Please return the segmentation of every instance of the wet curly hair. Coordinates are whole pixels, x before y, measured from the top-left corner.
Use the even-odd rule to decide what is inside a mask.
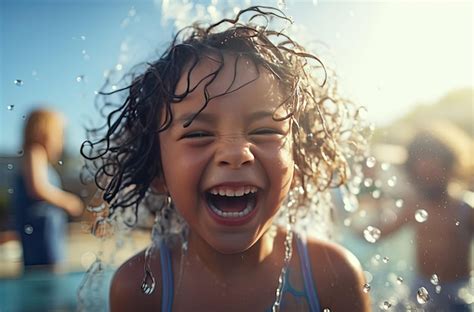
[[[147,65],[143,72],[129,74],[130,82],[126,87],[110,92],[100,92],[98,96],[106,98],[116,93],[125,92],[127,97],[117,106],[104,99],[104,106],[114,108],[106,117],[107,123],[102,127],[88,130],[88,139],[82,144],[81,153],[87,160],[84,172],[93,176],[104,200],[109,203],[110,215],[120,208],[138,207],[151,191],[150,185],[155,177],[162,176],[162,172],[158,133],[167,129],[173,121],[172,105],[180,102],[198,86],[190,87],[190,75],[201,60],[212,55],[221,65],[198,83],[204,85],[205,100],[200,109],[182,127],[187,127],[200,112],[204,110],[210,101],[221,94],[210,97],[208,89],[223,67],[224,55],[231,53],[239,59],[244,57],[252,63],[259,73],[264,69],[273,75],[288,95],[279,106],[286,109],[288,115],[279,119],[291,119],[296,182],[302,203],[308,196],[308,187],[321,191],[343,184],[349,175],[348,157],[355,156],[365,138],[358,133],[356,123],[360,110],[353,103],[338,97],[335,75],[327,69],[317,56],[307,51],[282,30],[272,29],[271,25],[281,22],[291,25],[291,20],[283,12],[275,8],[262,6],[254,6],[240,11],[234,19],[225,19],[208,26],[194,25],[184,28],[175,35],[169,46],[159,59]],[[177,83],[183,75],[187,75],[187,86],[183,93],[176,94]]]

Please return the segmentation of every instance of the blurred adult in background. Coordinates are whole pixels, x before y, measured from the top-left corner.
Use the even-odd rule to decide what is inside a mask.
[[[472,174],[472,163],[468,164],[470,155],[463,152],[472,148],[472,141],[465,133],[451,124],[444,122],[434,124],[417,132],[407,147],[407,159],[405,167],[412,191],[405,195],[405,207],[394,221],[380,225],[383,238],[411,223],[415,230],[415,242],[417,269],[417,275],[412,286],[411,295],[421,297],[421,301],[428,300],[422,307],[427,311],[470,311],[470,307],[462,299],[462,289],[469,290],[469,281],[471,266],[470,247],[474,231],[474,211],[469,203],[463,200],[463,195],[470,191],[460,187],[463,176],[468,177]],[[451,187],[457,181],[456,188]]]
[[[24,266],[41,265],[52,265],[60,263],[64,259],[66,246],[68,215],[77,216],[82,214],[84,206],[79,197],[61,189],[61,182],[58,174],[52,164],[57,163],[62,153],[63,145],[64,119],[59,113],[44,109],[39,109],[31,113],[28,118],[24,130],[23,148],[24,152],[22,167],[15,183],[15,191],[13,201],[16,218],[16,226],[21,238],[23,250]]]

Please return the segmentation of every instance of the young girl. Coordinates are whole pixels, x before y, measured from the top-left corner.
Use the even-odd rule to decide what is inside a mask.
[[[29,116],[25,126],[23,148],[24,152],[22,169],[16,182],[13,204],[15,208],[17,229],[21,237],[23,251],[24,265],[55,265],[64,259],[67,215],[77,216],[81,214],[83,209],[83,203],[76,195],[62,190],[59,177],[52,165],[58,161],[61,155],[63,146],[63,133],[64,123],[63,118],[59,113],[45,109],[41,109],[32,112]]]
[[[349,173],[346,157],[355,157],[363,138],[356,133],[358,111],[349,103],[340,100],[326,78],[322,63],[281,31],[271,30],[269,23],[258,24],[259,20],[276,22],[289,20],[280,10],[266,7],[253,7],[240,11],[235,19],[222,21],[206,28],[195,25],[178,33],[166,52],[140,75],[134,77],[125,102],[109,115],[106,136],[96,142],[86,141],[82,152],[97,167],[95,176],[109,206],[110,218],[125,214],[144,202],[156,215],[152,245],[123,264],[116,272],[111,285],[110,311],[323,311],[367,311],[369,307],[368,295],[363,291],[364,279],[358,260],[343,248],[333,243],[303,236],[304,228],[324,226],[308,223],[326,201],[327,187],[342,185]],[[323,71],[323,81],[318,86],[316,73]],[[249,14],[249,22],[244,23],[242,17]]]

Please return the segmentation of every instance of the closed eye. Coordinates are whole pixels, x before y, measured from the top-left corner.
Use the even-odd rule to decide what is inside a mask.
[[[202,138],[206,138],[211,136],[211,134],[207,132],[201,131],[192,131],[194,132],[187,133],[182,136],[183,139],[187,139]]]
[[[282,135],[284,134],[280,131],[275,129],[267,128],[261,128],[263,129],[259,129],[252,132],[251,135],[272,135],[276,134],[278,135]]]

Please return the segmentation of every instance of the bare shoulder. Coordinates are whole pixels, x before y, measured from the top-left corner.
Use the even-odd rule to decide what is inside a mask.
[[[363,287],[365,280],[361,266],[359,261],[350,251],[336,243],[314,239],[308,239],[307,245],[313,273],[313,277],[321,303],[322,308],[328,308],[332,311],[370,311],[370,302],[368,294],[363,292]]]
[[[161,304],[161,290],[160,286],[161,276],[159,268],[159,257],[152,257],[151,263],[153,276],[156,282],[156,288],[151,295],[145,295],[140,288],[144,277],[145,251],[142,251],[129,259],[118,268],[112,279],[109,296],[110,312],[135,311],[158,311]]]

